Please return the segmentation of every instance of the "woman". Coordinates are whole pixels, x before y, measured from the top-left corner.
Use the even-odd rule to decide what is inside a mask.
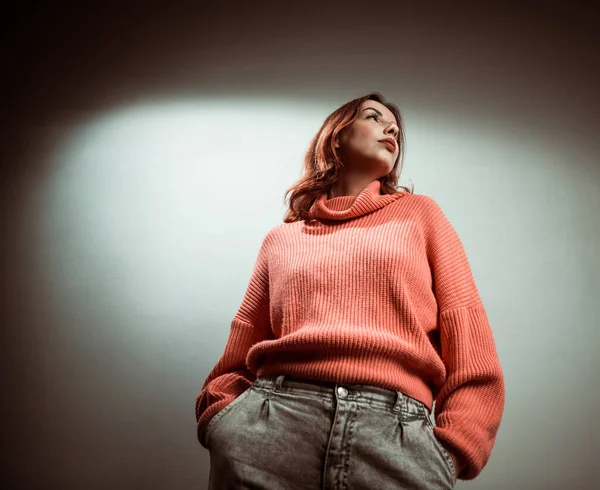
[[[492,332],[459,237],[433,198],[396,188],[404,152],[404,130],[400,110],[376,92],[349,102],[330,114],[315,137],[305,158],[303,178],[294,186],[285,222],[271,229],[264,238],[242,304],[233,319],[224,353],[205,381],[196,403],[199,440],[211,455],[210,488],[297,489],[453,489],[457,479],[473,480],[488,462],[504,408],[504,382]],[[434,400],[435,427],[430,419]]]

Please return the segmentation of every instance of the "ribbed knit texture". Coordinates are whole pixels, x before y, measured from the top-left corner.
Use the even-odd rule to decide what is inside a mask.
[[[456,232],[436,202],[431,197],[400,192],[390,195],[380,195],[380,181],[374,180],[357,196],[342,196],[327,200],[324,193],[312,206],[311,215],[319,219],[312,224],[302,221],[281,224],[271,229],[264,238],[241,305],[233,319],[224,353],[207,377],[195,404],[199,440],[205,448],[204,431],[210,419],[249,387],[257,376],[287,374],[307,379],[373,385],[402,392],[424,403],[431,410],[435,398],[435,436],[465,465],[458,478],[469,481],[477,476],[488,461],[503,414],[505,394],[503,375],[491,329],[462,244]]]

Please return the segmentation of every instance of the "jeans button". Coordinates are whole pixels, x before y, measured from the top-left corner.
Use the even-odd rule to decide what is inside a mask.
[[[348,390],[345,388],[341,386],[337,388],[337,390],[338,396],[341,398],[345,398],[348,394]]]

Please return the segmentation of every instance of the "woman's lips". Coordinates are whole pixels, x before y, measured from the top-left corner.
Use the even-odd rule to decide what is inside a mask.
[[[396,148],[396,145],[390,141],[388,140],[383,140],[380,142],[386,145],[390,151],[395,152]]]

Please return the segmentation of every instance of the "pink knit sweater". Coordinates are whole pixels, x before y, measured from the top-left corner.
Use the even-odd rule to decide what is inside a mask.
[[[325,193],[312,204],[311,215],[319,219],[312,225],[302,221],[277,225],[268,232],[262,243],[242,304],[232,320],[229,337],[222,356],[208,375],[196,403],[198,437],[202,445],[205,428],[210,419],[249,387],[257,376],[287,374],[307,379],[373,385],[402,392],[422,402],[431,410],[435,399],[435,435],[457,457],[462,469],[459,479],[474,479],[487,463],[499,428],[504,407],[504,379],[492,332],[461,241],[437,203],[430,197],[401,192],[390,195],[380,195],[380,181],[375,179],[357,196],[344,196],[328,199]]]

